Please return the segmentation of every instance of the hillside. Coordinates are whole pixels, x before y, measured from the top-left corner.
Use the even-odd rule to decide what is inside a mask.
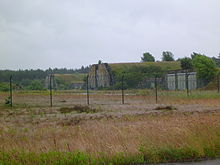
[[[64,83],[84,83],[84,79],[86,76],[86,74],[82,73],[76,73],[72,74],[54,74],[56,80],[61,81]]]
[[[111,66],[112,71],[121,70],[119,69],[127,70],[131,69],[133,67],[147,67],[154,66],[159,67],[163,70],[176,70],[181,69],[180,62],[178,61],[166,61],[162,62],[147,62],[139,63],[141,62],[137,63],[109,63],[110,68]]]

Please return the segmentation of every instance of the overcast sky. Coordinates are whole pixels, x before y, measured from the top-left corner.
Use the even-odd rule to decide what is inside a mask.
[[[161,55],[162,51],[171,51],[174,55],[176,59],[181,57],[188,56],[193,52],[203,53],[210,57],[215,56],[217,57],[220,52],[220,0],[0,0],[0,69],[35,69],[39,68],[43,69],[56,67],[61,68],[77,68],[95,63],[99,60],[110,63],[121,62],[139,62],[141,57],[144,52],[149,52],[153,54],[157,60],[161,60]]]

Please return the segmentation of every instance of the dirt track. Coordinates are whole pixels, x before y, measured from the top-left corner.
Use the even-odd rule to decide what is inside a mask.
[[[199,162],[184,163],[173,163],[159,164],[160,165],[220,165],[220,160],[219,159],[217,160],[211,160]]]

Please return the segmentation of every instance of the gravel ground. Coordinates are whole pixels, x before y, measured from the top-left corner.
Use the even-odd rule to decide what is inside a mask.
[[[173,163],[159,164],[160,165],[220,165],[220,159],[216,160],[212,160],[197,162],[183,163]]]

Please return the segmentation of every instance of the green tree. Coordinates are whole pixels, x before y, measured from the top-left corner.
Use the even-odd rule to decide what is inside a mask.
[[[216,57],[212,57],[212,58],[215,62],[218,67],[220,67],[220,52],[219,55],[216,59]]]
[[[100,60],[99,59],[98,64],[102,64],[102,61]]]
[[[125,87],[128,88],[132,89],[133,88],[138,88],[141,82],[142,83],[146,78],[150,78],[155,77],[155,74],[160,75],[158,74],[163,74],[162,68],[158,66],[154,66],[148,65],[146,66],[132,66],[128,68],[118,69],[118,70],[113,72],[115,78],[116,86],[115,84],[116,89],[120,89],[122,75],[124,75],[124,79]]]
[[[197,56],[201,56],[201,54],[199,53],[193,52],[193,54],[191,54],[191,58],[193,59]]]
[[[34,80],[31,82],[31,86],[30,84],[29,89],[34,90],[43,90],[44,89],[43,84],[40,80]]]
[[[174,56],[172,52],[168,51],[164,51],[162,54],[162,61],[174,61]]]
[[[144,62],[155,62],[155,57],[154,59],[153,55],[148,52],[147,52],[143,54],[143,57],[141,57],[141,61]]]
[[[185,70],[189,70],[193,69],[192,59],[188,57],[187,57],[180,59],[181,67],[181,68]]]
[[[209,82],[209,81],[213,80],[217,72],[217,70],[215,62],[210,58],[204,55],[199,54],[195,56],[192,61],[194,69],[195,69],[197,73],[197,77],[207,81]]]

